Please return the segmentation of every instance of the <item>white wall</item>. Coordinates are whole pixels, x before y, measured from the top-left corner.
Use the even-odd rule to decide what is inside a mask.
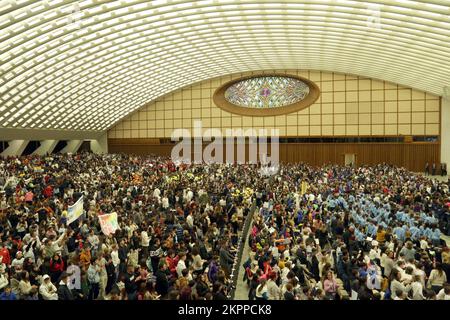
[[[29,141],[25,140],[11,140],[13,141],[8,141],[9,145],[0,155],[5,157],[10,156],[20,156],[28,144]]]
[[[82,144],[83,142],[83,140],[69,140],[71,141],[67,141],[67,146],[61,150],[61,153],[76,153]]]
[[[107,134],[105,134],[95,140],[91,140],[91,149],[93,153],[99,154],[103,154],[108,153],[108,147]]]
[[[450,168],[450,96],[446,96],[444,95],[442,99],[441,110],[441,162],[446,163],[448,168]]]
[[[40,141],[41,144],[39,148],[34,151],[33,154],[41,155],[46,155],[47,153],[51,153],[56,146],[58,142],[58,140],[43,140],[45,141]]]

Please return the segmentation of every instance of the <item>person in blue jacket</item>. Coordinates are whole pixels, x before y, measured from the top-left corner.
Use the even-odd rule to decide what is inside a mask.
[[[13,300],[17,300],[17,298],[15,294],[11,291],[11,287],[10,286],[6,286],[8,287],[5,287],[4,292],[0,294],[0,301]]]

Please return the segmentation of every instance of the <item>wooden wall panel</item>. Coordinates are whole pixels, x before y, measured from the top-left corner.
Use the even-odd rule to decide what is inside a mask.
[[[344,154],[356,154],[356,161],[357,165],[373,165],[381,163],[387,163],[407,168],[412,171],[423,171],[426,162],[439,164],[440,154],[440,143],[282,143],[279,148],[281,162],[303,162],[318,166],[329,163],[344,165]],[[114,153],[121,153],[143,155],[154,154],[164,156],[170,156],[174,144],[156,144],[144,139],[108,139],[108,144],[109,152]],[[248,160],[248,147],[247,145],[246,159]],[[226,156],[225,145],[224,147],[224,157]],[[236,158],[236,148],[235,150],[235,160]]]

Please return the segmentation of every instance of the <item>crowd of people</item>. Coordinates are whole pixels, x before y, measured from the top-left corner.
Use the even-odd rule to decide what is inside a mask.
[[[450,202],[449,183],[427,178],[404,169],[382,164],[370,167],[364,166],[357,168],[332,166],[314,167],[298,164],[283,167],[279,176],[256,195],[257,211],[253,218],[253,225],[249,240],[251,255],[244,264],[246,271],[244,278],[247,282],[249,290],[248,297],[253,300],[389,300],[450,300],[450,254],[448,246],[441,238],[442,232],[449,234],[449,216]]]
[[[386,165],[356,168],[333,166],[312,167],[304,164],[283,164],[275,174],[263,175],[257,165],[199,164],[176,164],[166,158],[81,153],[40,156],[11,157],[0,159],[0,300],[158,300],[222,300],[230,298],[231,280],[236,273],[237,246],[245,218],[251,213],[253,221],[248,240],[251,250],[250,257],[243,258],[250,299],[292,300],[298,299],[450,299],[449,274],[449,250],[440,235],[449,231],[449,185],[402,169]],[[104,234],[98,218],[113,212],[117,213],[119,229],[111,234]],[[68,223],[68,209],[81,198],[83,202],[84,214],[74,222]]]
[[[118,300],[193,299],[203,300],[228,298],[233,265],[236,260],[236,247],[243,222],[251,204],[252,195],[243,187],[254,184],[256,178],[244,167],[185,165],[176,165],[167,159],[155,157],[139,157],[120,155],[98,155],[83,153],[79,154],[57,154],[46,156],[9,157],[0,160],[0,300],[70,300],[97,299]],[[99,216],[117,212],[119,229],[115,233],[105,235],[99,224]],[[83,196],[84,214],[77,220],[68,224],[68,208],[78,201]]]

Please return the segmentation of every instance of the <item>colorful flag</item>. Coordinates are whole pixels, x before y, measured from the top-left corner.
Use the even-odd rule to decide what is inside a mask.
[[[67,214],[67,224],[70,224],[78,219],[84,213],[83,208],[83,196],[81,196],[79,200],[73,205],[68,207]]]
[[[98,216],[102,232],[106,235],[113,234],[114,234],[117,229],[119,229],[117,217],[117,214],[118,213],[114,212],[110,214],[100,215]]]

